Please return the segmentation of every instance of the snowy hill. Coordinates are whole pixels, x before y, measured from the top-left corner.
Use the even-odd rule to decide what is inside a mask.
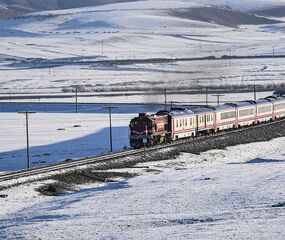
[[[52,10],[68,9],[73,8],[92,6],[97,6],[118,3],[127,2],[144,1],[142,0],[0,0],[0,5],[4,6],[4,8],[0,9],[0,19],[5,18],[18,16],[24,13]],[[197,3],[207,5],[217,6],[229,8],[234,10],[245,11],[251,11],[269,9],[275,13],[276,11],[281,12],[280,6],[284,6],[284,0],[256,0],[252,1],[244,0],[239,1],[223,0],[212,0],[214,1],[206,0],[186,0],[185,3]]]
[[[74,8],[90,6],[96,6],[116,3],[134,1],[132,0],[77,0],[1,0],[0,4],[6,7],[1,9],[0,10],[0,18],[6,18],[18,16],[24,13],[35,12],[39,11],[54,10]]]
[[[232,64],[225,60],[220,62],[209,60],[214,57],[219,58],[226,55],[240,55],[244,56],[261,55],[272,55],[273,49],[280,54],[285,54],[283,33],[285,28],[282,13],[275,10],[285,3],[281,0],[275,1],[243,1],[175,0],[146,0],[120,3],[88,7],[30,13],[14,19],[2,20],[0,26],[0,50],[0,87],[2,91],[29,92],[36,92],[40,89],[45,92],[56,92],[67,91],[75,85],[79,86],[88,91],[129,91],[147,91],[154,88],[159,90],[176,81],[176,89],[199,89],[209,85],[221,87],[227,85],[260,84],[264,86],[269,83],[282,84],[283,64],[278,64],[284,59],[263,61],[246,59]],[[184,61],[188,58],[205,58],[204,61]],[[185,60],[173,64],[168,61],[173,58]],[[120,61],[129,61],[122,65]],[[153,61],[160,58],[160,62]],[[101,63],[97,61],[106,61]]]

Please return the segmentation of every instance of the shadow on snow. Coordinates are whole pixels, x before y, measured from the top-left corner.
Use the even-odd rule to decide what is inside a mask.
[[[32,147],[32,145],[30,149],[31,163],[31,167],[36,167],[50,164],[60,162],[67,160],[92,156],[109,153],[109,128],[105,128],[100,131],[80,138],[70,140],[52,144],[40,146]],[[28,166],[27,165],[26,148],[17,150],[5,152],[0,153],[0,171],[14,171],[24,169]],[[129,131],[128,127],[113,127],[113,150],[118,151],[124,148],[129,146]]]
[[[284,163],[285,161],[285,160],[271,159],[256,158],[245,162],[231,163],[228,164],[255,164],[270,163]]]

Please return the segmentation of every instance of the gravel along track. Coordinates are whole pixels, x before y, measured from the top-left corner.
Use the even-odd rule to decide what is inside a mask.
[[[223,149],[227,147],[241,144],[264,141],[268,141],[274,138],[283,137],[285,136],[285,119],[270,123],[258,125],[237,130],[223,133],[207,137],[200,138],[186,142],[177,142],[173,145],[158,147],[160,148],[147,149],[145,153],[142,152],[124,157],[112,158],[105,161],[101,161],[67,170],[62,171],[58,171],[48,175],[42,174],[40,176],[28,178],[24,181],[15,181],[5,184],[0,185],[0,191],[9,187],[29,182],[47,180],[53,180],[52,183],[46,184],[39,188],[38,191],[45,195],[55,195],[69,191],[76,190],[76,186],[89,183],[98,182],[112,182],[136,176],[136,175],[126,170],[123,172],[118,169],[132,168],[139,163],[174,159],[183,152],[197,154],[214,149]]]

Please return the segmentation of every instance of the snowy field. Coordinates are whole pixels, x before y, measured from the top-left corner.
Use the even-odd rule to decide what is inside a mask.
[[[98,155],[110,152],[109,143],[109,121],[107,113],[95,114],[53,113],[37,113],[30,115],[29,120],[30,126],[31,166],[35,167],[66,160]],[[25,117],[16,113],[0,113],[0,130],[1,134],[0,143],[0,172],[17,170],[26,168],[27,164],[26,157],[26,144]],[[114,152],[129,146],[129,123],[134,114],[112,114]]]
[[[151,173],[142,172],[141,176],[128,180],[103,186],[89,185],[75,193],[70,193],[56,197],[43,197],[33,190],[39,183],[7,190],[8,198],[1,200],[1,226],[0,237],[10,239],[60,239],[64,238],[75,239],[142,239],[274,239],[285,239],[284,223],[285,219],[285,209],[279,204],[284,204],[285,158],[284,144],[285,138],[279,138],[269,142],[255,143],[230,147],[225,150],[214,150],[197,155],[185,154],[175,160],[149,163],[148,166],[155,171]]]
[[[23,18],[1,21],[0,30],[0,93],[45,93],[54,94],[74,90],[75,85],[85,92],[110,93],[116,91],[122,93],[133,92],[131,98],[136,95],[133,91],[143,93],[156,89],[177,90],[178,94],[174,101],[180,101],[184,98],[178,91],[199,89],[206,86],[219,87],[223,89],[242,87],[255,84],[267,87],[284,85],[284,58],[225,60],[210,60],[165,62],[165,60],[189,58],[196,58],[213,56],[219,58],[224,55],[232,56],[279,55],[285,54],[284,41],[284,17],[253,17],[250,12],[284,4],[283,1],[254,1],[184,1],[180,0],[170,1],[149,0],[93,7],[27,14]],[[115,96],[109,96],[111,101],[123,102]],[[157,57],[161,61],[151,61]],[[121,60],[128,60],[127,64]],[[129,100],[124,98],[124,103]],[[144,98],[137,101],[143,102]]]
[[[165,94],[164,90],[159,92],[149,92],[145,93],[139,92],[126,92],[124,93],[114,92],[105,95],[101,94],[83,93],[78,93],[78,102],[80,106],[85,106],[80,108],[83,112],[87,112],[90,107],[92,111],[93,105],[89,103],[99,104],[110,104],[114,103],[119,104],[120,108],[125,103],[130,104],[129,106],[134,110],[135,106],[137,106],[137,112],[141,111],[141,106],[145,106],[145,111],[150,111],[151,105],[160,105],[161,109],[165,103]],[[16,95],[3,94],[0,96],[6,99],[0,100],[0,112],[6,112],[14,109],[21,108],[21,106],[26,107],[32,104],[41,106],[47,103],[54,103],[49,105],[56,109],[56,103],[62,103],[60,104],[69,103],[70,105],[69,110],[71,113],[74,108],[75,98],[74,94],[53,94],[55,95],[47,94],[22,94]],[[217,97],[215,96],[215,91],[208,93],[208,98],[206,98],[206,89],[202,89],[200,94],[192,94],[194,93],[180,91],[180,93],[174,93],[167,90],[167,99],[168,105],[173,104],[199,104],[206,105],[206,99],[208,99],[208,104],[217,105]],[[226,93],[222,92],[223,96],[219,99],[221,103],[228,102],[235,102],[254,99],[253,87],[246,92],[242,93]],[[257,92],[257,98],[263,98],[272,95],[273,91],[267,91],[263,92]],[[18,97],[26,97],[23,99]],[[56,98],[60,95],[60,98]]]

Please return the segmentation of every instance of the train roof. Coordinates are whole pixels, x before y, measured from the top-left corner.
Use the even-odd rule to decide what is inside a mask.
[[[231,110],[235,108],[236,107],[231,104],[223,104],[221,105],[212,107],[217,111],[230,110]]]
[[[192,105],[186,108],[182,107],[175,107],[170,110],[164,110],[160,111],[155,115],[168,115],[173,117],[178,116],[193,115],[203,113],[207,113],[216,111],[220,111],[233,110],[236,108],[248,107],[257,105],[261,105],[268,104],[274,102],[285,101],[285,92],[277,91],[279,92],[274,92],[273,95],[268,97],[259,99],[255,101],[251,100],[243,101],[239,102],[227,103],[217,106],[196,105]]]
[[[209,113],[214,112],[215,108],[210,106],[205,106],[201,105],[203,106],[199,105],[201,106],[194,106],[190,108],[192,112],[193,111],[195,113]]]
[[[264,98],[271,102],[285,101],[283,100],[285,100],[285,97],[279,96],[271,96]]]
[[[256,102],[252,100],[248,100],[246,101],[237,102],[231,103],[226,103],[226,105],[230,105],[230,106],[239,108],[246,107],[254,106],[256,103]]]
[[[194,115],[195,113],[189,109],[183,108],[173,108],[172,110],[168,112],[168,116],[169,115],[173,117],[177,117],[187,115]]]
[[[263,98],[259,99],[255,101],[256,103],[256,105],[260,105],[269,104],[272,102],[268,99],[266,98]]]

